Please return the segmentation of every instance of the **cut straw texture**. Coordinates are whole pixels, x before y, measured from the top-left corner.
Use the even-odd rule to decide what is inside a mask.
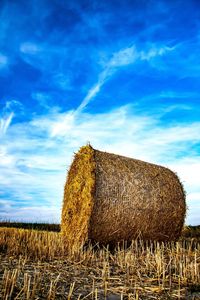
[[[64,238],[69,247],[79,247],[90,240],[103,244],[107,244],[116,245],[123,241],[129,242],[138,237],[143,239],[152,240],[165,241],[176,240],[180,235],[184,222],[186,210],[185,197],[184,190],[176,174],[164,167],[138,160],[96,150],[88,145],[81,148],[75,156],[69,171],[64,191],[64,196],[62,214],[61,230]]]

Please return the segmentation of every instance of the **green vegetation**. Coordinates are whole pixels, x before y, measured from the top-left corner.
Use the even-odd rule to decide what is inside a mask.
[[[15,222],[7,221],[4,221],[0,222],[0,228],[3,227],[10,228],[29,229],[34,230],[45,231],[60,232],[60,224],[52,223],[39,223],[35,222],[35,223]],[[194,226],[189,225],[184,227],[181,237],[182,239],[187,238],[192,238],[200,240],[200,225]]]
[[[16,222],[6,221],[2,221],[4,222],[0,222],[0,227],[14,228],[25,229],[37,230],[48,231],[59,232],[60,230],[60,224],[56,224],[52,223],[53,224],[45,223],[36,223],[38,222],[32,223]]]

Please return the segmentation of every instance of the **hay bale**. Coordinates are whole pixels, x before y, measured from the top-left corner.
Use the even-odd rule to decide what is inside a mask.
[[[64,199],[63,204],[61,230],[69,246],[74,247],[79,246],[89,240],[96,241],[103,244],[116,244],[122,241],[131,241],[139,236],[144,239],[156,240],[163,241],[176,240],[180,235],[184,221],[186,211],[185,196],[183,188],[177,176],[170,170],[161,166],[117,155],[103,152],[94,149],[89,145],[81,148],[75,156],[69,171],[67,180],[64,191]]]

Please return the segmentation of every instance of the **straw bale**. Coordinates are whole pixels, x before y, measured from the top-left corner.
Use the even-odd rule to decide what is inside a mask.
[[[120,242],[125,241],[130,241],[138,237],[143,239],[165,241],[176,240],[180,235],[184,222],[186,210],[185,195],[183,187],[176,174],[167,168],[139,160],[100,151],[94,149],[89,145],[81,148],[75,157],[69,171],[64,191],[61,230],[65,239],[70,247],[80,246],[89,240],[97,242],[101,244],[110,244],[115,245]]]

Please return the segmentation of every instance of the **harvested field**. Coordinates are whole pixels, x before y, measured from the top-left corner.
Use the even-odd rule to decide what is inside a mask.
[[[88,246],[86,249],[80,249],[73,253],[68,253],[65,247],[62,243],[62,237],[60,233],[53,232],[29,230],[9,228],[0,228],[0,299],[75,299],[105,299],[109,300],[132,299],[200,299],[200,243],[196,240],[187,240],[183,239],[178,242],[163,243],[153,242],[133,241],[129,248],[121,247],[111,251],[107,248]]]
[[[62,215],[61,229],[66,242],[70,248],[75,247],[79,247],[89,240],[103,244],[117,245],[117,243],[125,241],[129,242],[138,237],[142,239],[149,240],[165,241],[176,240],[180,236],[184,221],[186,211],[185,194],[182,186],[176,174],[164,167],[152,164],[138,160],[99,151],[94,149],[89,145],[84,147],[76,154],[69,171],[65,188]]]

